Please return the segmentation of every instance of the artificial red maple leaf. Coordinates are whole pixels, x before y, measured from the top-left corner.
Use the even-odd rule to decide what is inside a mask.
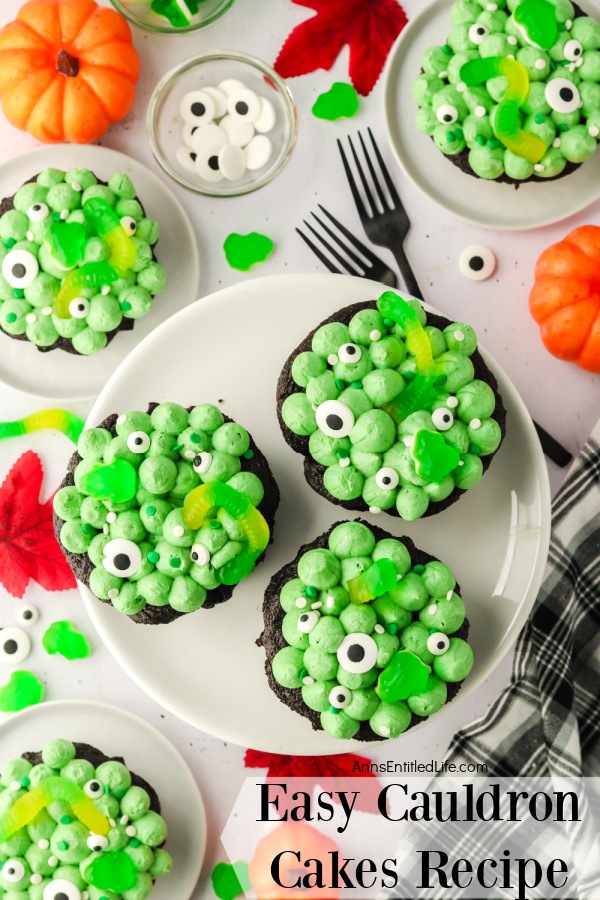
[[[277,778],[297,778],[310,779],[313,786],[318,783],[323,790],[331,791],[334,802],[339,802],[335,792],[353,790],[351,779],[358,777],[369,779],[357,797],[354,808],[361,811],[374,813],[378,812],[377,802],[382,785],[370,769],[371,761],[367,758],[348,753],[330,756],[300,756],[275,754],[249,749],[245,755],[244,763],[247,768],[267,768],[266,780],[270,781]]]
[[[287,38],[275,63],[275,69],[284,78],[306,74],[318,68],[330,70],[345,44],[350,47],[349,76],[358,93],[368,96],[378,79],[393,43],[407,22],[407,16],[397,0],[292,0],[297,4],[315,10],[315,15],[295,28]]]
[[[65,590],[76,586],[75,579],[61,551],[53,531],[52,520],[52,497],[43,504],[38,503],[43,477],[43,469],[39,457],[31,451],[27,451],[15,463],[0,488],[0,581],[8,592],[21,598],[31,578],[47,590]]]

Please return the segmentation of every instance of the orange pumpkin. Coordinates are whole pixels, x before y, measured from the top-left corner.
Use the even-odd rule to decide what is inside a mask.
[[[563,360],[572,361],[583,368],[600,374],[600,227],[589,225],[575,229],[560,242],[548,248],[539,258],[535,270],[535,282],[529,297],[529,305],[531,313],[540,326],[542,339],[547,349],[555,356]]]
[[[20,9],[16,19],[0,30],[0,98],[6,118],[16,127],[28,131],[40,141],[48,143],[64,142],[87,143],[97,140],[110,126],[128,113],[134,101],[135,87],[139,74],[139,57],[132,44],[131,32],[125,19],[114,10],[100,7],[92,0],[29,0]]]
[[[292,900],[296,897],[306,900],[337,900],[341,892],[341,888],[322,887],[281,887],[274,880],[271,873],[271,866],[275,863],[279,881],[284,885],[296,885],[302,877],[308,876],[309,871],[303,864],[305,860],[319,860],[323,867],[324,882],[330,883],[332,862],[328,855],[339,850],[339,845],[307,823],[299,822],[287,822],[278,826],[259,841],[249,866],[248,875],[257,900]],[[299,854],[299,859],[293,854]]]

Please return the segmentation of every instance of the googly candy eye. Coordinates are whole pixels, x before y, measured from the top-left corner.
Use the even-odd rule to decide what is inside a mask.
[[[182,147],[177,150],[175,155],[178,163],[185,171],[196,174],[196,165],[197,153],[187,145],[186,147]]]
[[[82,297],[75,297],[69,304],[69,313],[73,318],[84,319],[88,315],[90,307],[88,300]]]
[[[256,131],[263,134],[270,132],[274,127],[276,123],[276,114],[274,106],[267,98],[262,97],[260,98],[261,106],[261,111],[258,117],[254,122],[253,125]]]
[[[196,543],[191,547],[191,551],[190,555],[193,562],[199,565],[205,565],[209,563],[210,559],[210,554],[207,548],[202,543]]]
[[[243,148],[233,143],[224,146],[219,152],[218,161],[219,159],[219,168],[223,176],[228,180],[236,180],[240,178],[246,170],[246,157]]]
[[[272,156],[273,146],[269,138],[262,134],[257,134],[245,147],[247,169],[253,171],[261,168],[267,164]]]
[[[432,420],[434,425],[438,431],[446,431],[451,427],[454,421],[454,415],[446,408],[438,408],[432,412]]]
[[[351,633],[346,636],[337,650],[337,658],[342,668],[350,673],[363,674],[372,669],[376,662],[378,653],[377,645],[371,636],[362,633]]]
[[[488,36],[489,32],[486,26],[476,23],[470,26],[468,35],[471,42],[477,45],[481,44],[486,37]]]
[[[211,96],[202,90],[198,90],[187,93],[182,99],[180,105],[180,113],[184,121],[193,125],[201,125],[211,123],[215,116],[215,102]]]
[[[441,632],[435,632],[428,637],[427,642],[427,648],[434,656],[441,656],[449,649],[449,637]]]
[[[96,779],[92,779],[85,783],[83,788],[85,795],[91,799],[98,799],[103,796],[104,792],[104,787],[102,783]]]
[[[197,474],[204,474],[209,469],[212,462],[212,454],[206,451],[195,455],[193,462],[193,468]]]
[[[189,123],[185,122],[184,125],[182,134],[185,145],[190,148],[193,146],[192,141],[194,132],[195,132],[198,126],[194,124]]]
[[[439,122],[443,124],[454,124],[458,119],[458,110],[453,106],[449,104],[444,104],[438,108],[436,115]]]
[[[19,882],[25,876],[25,868],[22,862],[17,859],[12,858],[7,860],[2,866],[1,873],[3,878],[7,883],[12,884]]]
[[[29,636],[23,631],[15,627],[8,627],[0,630],[0,663],[6,663],[10,665],[17,665],[27,658],[31,650],[31,642]]]
[[[126,578],[136,573],[140,568],[142,561],[142,555],[139,546],[132,541],[122,538],[118,538],[108,542],[105,546],[103,552],[103,565],[106,571],[117,577]]]
[[[122,227],[125,231],[128,236],[132,236],[136,233],[137,229],[137,225],[136,221],[133,217],[129,216],[123,216],[120,221]]]
[[[351,410],[343,402],[336,400],[328,400],[319,405],[316,411],[315,415],[318,428],[325,434],[330,437],[339,438],[348,436],[355,423],[355,418]]]
[[[144,453],[150,448],[150,439],[149,435],[141,431],[134,431],[127,438],[127,446],[130,451],[140,454]]]
[[[31,252],[21,249],[12,249],[5,257],[2,262],[2,273],[5,279],[12,288],[23,289],[29,286],[36,277],[39,271],[39,265],[37,259]]]
[[[62,879],[55,879],[45,887],[43,895],[43,900],[81,900],[82,894],[78,887],[72,882]]]
[[[49,216],[49,207],[44,203],[35,203],[28,208],[27,212],[27,216],[30,221],[35,223],[43,221]]]
[[[260,99],[254,92],[246,88],[242,88],[231,92],[227,99],[227,110],[229,115],[242,121],[251,124],[258,118],[262,110]]]
[[[360,359],[362,355],[361,349],[356,344],[348,343],[343,345],[339,348],[338,355],[340,362],[348,364],[349,363],[357,363]]]
[[[339,710],[345,708],[350,704],[352,697],[351,691],[347,687],[341,686],[335,686],[330,692],[328,698],[329,703],[334,709]]]
[[[253,139],[255,132],[253,124],[246,123],[227,114],[219,123],[219,127],[226,133],[229,143],[234,144],[240,147],[245,147]]]
[[[39,619],[39,613],[38,609],[28,604],[27,606],[21,607],[18,614],[19,619],[22,624],[29,627],[37,623]]]
[[[578,109],[581,105],[581,100],[578,88],[574,83],[564,78],[555,78],[548,82],[545,89],[545,96],[546,100],[553,110],[560,113],[571,113]]]
[[[214,102],[215,106],[215,119],[219,119],[227,114],[227,94],[217,88],[211,87],[204,87],[203,89],[205,93],[209,95]]]
[[[571,62],[575,62],[582,56],[583,50],[582,44],[576,40],[572,39],[567,41],[563,49],[565,59]]]
[[[88,838],[86,843],[88,848],[93,852],[101,852],[108,847],[108,839],[104,836],[99,835],[92,833]]]
[[[477,281],[485,280],[491,276],[495,270],[496,266],[496,258],[493,252],[488,248],[482,245],[471,245],[463,250],[459,258],[459,269],[464,276],[472,280]]]
[[[375,476],[376,485],[384,490],[393,490],[399,485],[399,474],[392,468],[388,467],[384,467],[379,469]]]
[[[301,615],[298,620],[298,628],[300,632],[307,634],[311,632],[315,627],[320,617],[318,612],[311,610]]]

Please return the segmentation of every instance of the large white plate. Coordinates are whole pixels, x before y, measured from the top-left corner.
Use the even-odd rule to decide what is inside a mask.
[[[109,756],[122,756],[131,770],[147,781],[157,791],[161,804],[161,811],[168,825],[167,849],[174,861],[172,874],[157,880],[151,900],[170,900],[190,897],[199,876],[206,845],[206,817],[203,802],[197,785],[186,763],[176,750],[159,732],[129,712],[105,704],[83,701],[54,701],[32,707],[10,717],[0,728],[0,766],[8,760],[19,757],[23,752],[41,750],[48,741],[58,738],[66,738],[74,742],[88,743]]]
[[[273,544],[255,573],[237,587],[231,600],[211,610],[197,612],[161,627],[137,625],[81,588],[86,606],[104,642],[132,678],[162,705],[196,727],[230,742],[274,752],[312,755],[366,746],[353,741],[342,743],[322,732],[313,732],[307,720],[288,709],[270,692],[264,672],[265,653],[254,644],[262,629],[261,602],[270,576],[295,556],[298,548],[340,519],[357,517],[317,496],[305,483],[301,458],[286,445],[276,418],[275,389],[278,375],[289,353],[317,323],[345,305],[379,296],[385,286],[345,275],[286,275],[252,280],[217,292],[170,319],[131,354],[107,384],[89,415],[90,427],[112,412],[146,408],[148,401],[176,401],[186,406],[211,401],[250,429],[259,447],[266,453],[282,494]],[[549,540],[549,492],[545,462],[532,422],[511,382],[493,362],[508,411],[508,436],[482,483],[448,511],[420,523],[406,524],[387,516],[364,516],[395,534],[409,533],[419,545],[452,565],[461,584],[471,623],[476,665],[455,703],[461,703],[498,663],[527,617],[540,583]]]
[[[159,324],[197,298],[200,268],[197,242],[190,222],[180,203],[157,176],[137,161],[116,151],[98,146],[59,145],[50,147],[41,147],[6,162],[0,166],[0,197],[11,197],[21,185],[48,166],[68,170],[75,167],[87,167],[105,181],[114,173],[126,173],[132,178],[147,215],[159,222],[160,236],[156,251],[158,261],[167,271],[167,284],[146,317],[136,320],[133,331],[120,332],[103,351],[88,357],[72,354],[59,350],[41,353],[32,343],[12,339],[0,330],[0,381],[23,392],[50,400],[70,401],[95,398],[116,367],[135,346]]]
[[[462,219],[480,226],[503,230],[531,229],[562,220],[591,204],[600,194],[600,151],[572,174],[557,181],[522,184],[517,190],[511,185],[491,182],[465,174],[444,157],[430,138],[417,129],[415,119],[418,108],[412,94],[412,86],[420,71],[423,52],[433,45],[442,45],[452,28],[450,16],[451,3],[447,0],[435,0],[410,22],[400,35],[389,56],[384,75],[384,98],[385,116],[392,147],[398,162],[410,179],[436,203]]]

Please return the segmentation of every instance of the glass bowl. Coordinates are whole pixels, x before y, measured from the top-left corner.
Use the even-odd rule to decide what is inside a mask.
[[[193,16],[188,25],[180,26],[173,26],[167,18],[156,14],[151,8],[151,0],[111,0],[114,7],[130,21],[140,27],[156,33],[167,34],[184,34],[205,27],[220,18],[233,4],[236,0],[201,0],[198,14]]]
[[[234,197],[253,192],[273,180],[286,164],[293,150],[297,135],[297,112],[291,92],[283,80],[265,62],[244,53],[233,51],[214,51],[190,58],[167,73],[156,87],[149,102],[147,117],[147,125],[151,147],[157,161],[168,175],[185,188],[212,197]],[[197,162],[188,158],[182,164],[180,152],[192,138],[190,133],[194,126],[188,123],[186,138],[184,132],[185,123],[181,111],[181,102],[190,92],[219,87],[224,82],[230,83],[222,88],[228,101],[231,90],[241,90],[231,86],[231,81],[240,83],[260,100],[264,100],[274,118],[272,128],[264,133],[265,119],[261,119],[263,131],[259,127],[253,134],[253,141],[260,136],[263,150],[266,137],[273,147],[270,157],[261,167],[247,168],[242,175],[234,180],[223,179],[216,182],[205,179],[195,167],[208,162],[204,145],[196,154],[196,146],[189,148],[190,153],[201,157]],[[237,143],[244,147],[244,156],[238,151],[233,151],[233,156],[248,162],[254,148],[253,167],[261,160],[256,155],[256,146],[244,141],[249,131],[247,126],[243,137],[238,128],[234,137],[227,131],[228,144]],[[215,114],[213,122],[205,126],[211,128],[233,117],[227,112],[224,118],[219,108]],[[196,138],[205,141],[202,124],[196,133]]]

